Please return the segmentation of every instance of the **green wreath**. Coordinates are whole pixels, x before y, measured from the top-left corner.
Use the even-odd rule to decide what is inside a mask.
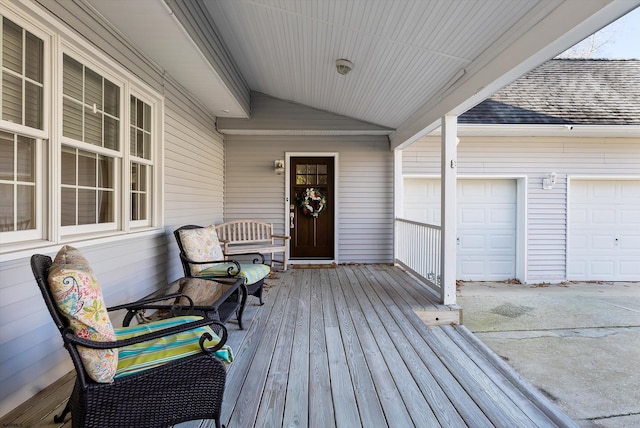
[[[297,196],[298,204],[304,215],[311,217],[318,217],[319,214],[325,210],[327,203],[325,195],[316,188],[307,188],[301,194]]]

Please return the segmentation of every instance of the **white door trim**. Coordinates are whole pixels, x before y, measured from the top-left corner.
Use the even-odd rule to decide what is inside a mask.
[[[285,220],[286,225],[285,230],[287,235],[290,236],[290,216],[289,218],[290,209],[289,205],[296,202],[291,202],[290,187],[291,187],[290,180],[290,159],[293,157],[330,157],[334,159],[334,178],[333,176],[334,189],[334,258],[327,260],[300,260],[296,259],[295,262],[301,264],[326,264],[339,263],[339,250],[338,233],[340,221],[339,216],[339,153],[335,152],[285,152],[285,200],[284,204]],[[290,254],[287,254],[287,259],[290,260]]]

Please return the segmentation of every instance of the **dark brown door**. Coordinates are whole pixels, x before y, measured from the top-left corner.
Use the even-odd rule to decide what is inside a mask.
[[[290,162],[290,195],[291,199],[290,210],[292,217],[291,225],[290,259],[334,259],[334,215],[335,211],[334,192],[334,157],[291,157]]]

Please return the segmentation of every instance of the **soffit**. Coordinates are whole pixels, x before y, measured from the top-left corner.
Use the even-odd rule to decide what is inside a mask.
[[[400,148],[434,129],[442,115],[449,113],[460,114],[529,70],[621,16],[638,5],[640,0],[485,0],[481,1],[419,0],[312,0],[85,0],[102,13],[111,23],[219,117],[247,117],[248,112],[237,95],[248,97],[251,91],[395,130],[390,134],[391,148]],[[225,56],[223,63],[211,63],[212,53],[207,51],[207,33],[216,38]],[[350,75],[342,76],[334,70],[337,58],[347,58],[356,65]],[[228,76],[236,76],[247,85],[239,92],[228,87]],[[188,24],[197,20],[197,28]]]

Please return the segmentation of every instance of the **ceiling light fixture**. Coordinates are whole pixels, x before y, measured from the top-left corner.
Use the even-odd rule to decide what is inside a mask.
[[[348,60],[344,59],[340,59],[336,60],[336,68],[338,73],[342,75],[347,75],[353,68],[353,63]]]

